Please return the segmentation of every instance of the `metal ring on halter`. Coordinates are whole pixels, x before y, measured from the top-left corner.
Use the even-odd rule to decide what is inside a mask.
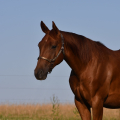
[[[46,60],[51,63],[52,62],[54,62],[58,57],[61,53],[62,51],[64,56],[65,52],[64,54],[64,39],[62,34],[61,33],[62,44],[61,48],[56,57],[52,59],[48,59],[44,57],[42,57],[40,56],[39,58]]]

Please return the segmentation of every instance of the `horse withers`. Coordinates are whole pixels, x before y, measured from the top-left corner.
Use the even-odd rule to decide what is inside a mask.
[[[53,22],[52,26],[52,30],[49,30],[47,26],[41,21],[41,28],[45,35],[38,45],[40,52],[38,59],[37,65],[34,71],[35,76],[37,80],[42,80],[46,79],[48,73],[51,72],[54,67],[59,64],[64,60],[68,63],[72,70],[70,75],[69,82],[71,89],[75,96],[75,104],[79,112],[82,119],[83,120],[91,120],[91,113],[90,108],[92,108],[93,120],[102,120],[103,112],[103,107],[110,108],[120,108],[120,51],[114,51],[109,49],[101,43],[99,42],[94,41],[85,37],[84,36],[75,34],[76,33],[65,32],[58,29],[54,22]]]

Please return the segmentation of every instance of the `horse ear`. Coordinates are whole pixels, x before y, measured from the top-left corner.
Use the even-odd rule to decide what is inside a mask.
[[[52,23],[52,27],[55,31],[57,35],[59,32],[59,30],[55,24],[53,20]]]
[[[48,28],[44,23],[45,22],[41,21],[41,28],[43,32],[47,34],[50,30]]]

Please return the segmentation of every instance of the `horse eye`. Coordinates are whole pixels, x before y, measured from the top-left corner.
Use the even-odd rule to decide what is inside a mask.
[[[58,46],[52,46],[53,50],[54,49]]]

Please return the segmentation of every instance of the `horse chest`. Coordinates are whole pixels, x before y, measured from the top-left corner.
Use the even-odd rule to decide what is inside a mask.
[[[90,97],[91,99],[90,95],[91,97],[89,90],[90,92],[89,87],[89,85],[88,87],[86,83],[82,83],[77,80],[76,77],[71,77],[69,80],[70,85],[71,89],[75,96],[76,97],[80,99],[84,98],[90,105],[91,101]],[[86,88],[86,86],[87,86],[87,87]]]
[[[79,87],[80,85],[79,90],[82,97],[83,98],[89,103],[90,103],[91,98],[91,94],[90,90],[91,92],[89,85],[85,83],[80,83]]]

